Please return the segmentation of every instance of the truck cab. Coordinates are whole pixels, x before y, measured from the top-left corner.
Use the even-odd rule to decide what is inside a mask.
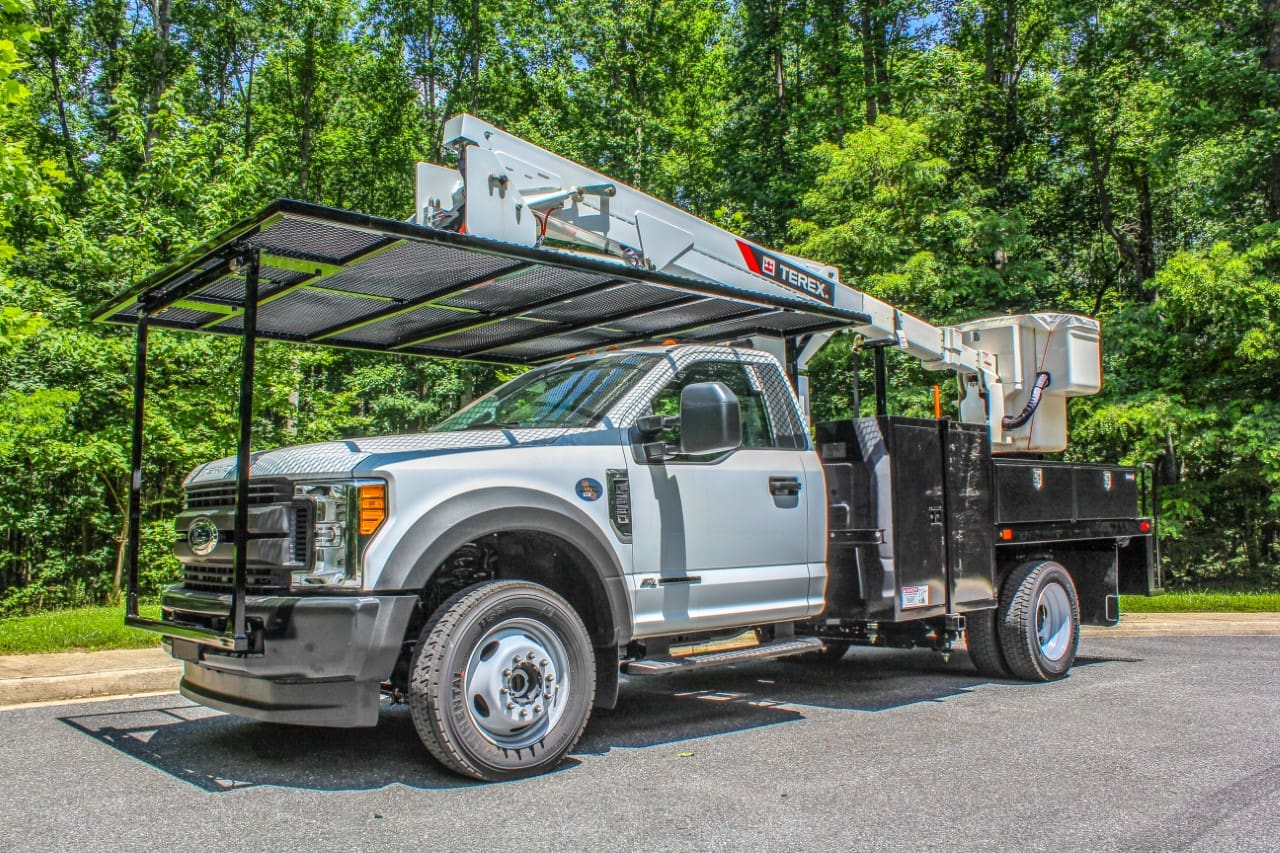
[[[253,459],[248,618],[260,628],[260,654],[242,656],[171,637],[170,650],[187,661],[181,690],[196,701],[256,719],[323,725],[372,725],[377,719],[379,692],[406,668],[426,616],[452,593],[479,579],[532,579],[563,596],[583,618],[594,647],[614,655],[632,641],[800,620],[823,611],[826,579],[826,508],[822,469],[781,366],[770,354],[743,348],[675,345],[587,355],[525,373],[477,400],[427,433],[346,440],[264,452]],[[164,593],[163,614],[172,625],[220,626],[228,611],[232,577],[231,504],[234,457],[201,465],[186,479],[187,508],[177,519],[176,553],[183,565],[183,581]],[[689,413],[686,391],[700,386],[720,392],[741,431],[735,446],[691,446],[682,436],[704,413]]]

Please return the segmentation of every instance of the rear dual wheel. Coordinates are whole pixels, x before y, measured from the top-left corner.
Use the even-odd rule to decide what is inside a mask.
[[[1011,677],[1028,681],[1050,681],[1064,677],[1074,662],[1078,648],[1080,628],[1079,604],[1071,577],[1064,567],[1054,561],[1038,561],[1020,565],[1007,577],[1001,589],[998,608],[967,614],[966,638],[971,658],[980,672],[990,677]]]

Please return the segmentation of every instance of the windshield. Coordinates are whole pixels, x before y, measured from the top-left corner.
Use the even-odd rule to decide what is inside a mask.
[[[629,354],[604,357],[590,361],[562,364],[524,374],[501,386],[437,425],[433,431],[452,431],[489,428],[589,427],[598,423],[619,398],[651,367],[658,357],[653,355]]]

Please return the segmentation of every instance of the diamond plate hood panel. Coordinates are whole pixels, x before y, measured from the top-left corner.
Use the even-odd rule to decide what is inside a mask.
[[[282,476],[303,479],[331,476],[346,477],[361,468],[370,468],[382,462],[384,457],[419,458],[440,454],[549,444],[567,436],[597,431],[589,428],[559,428],[549,429],[482,430],[383,436],[327,442],[253,453],[251,459],[251,474],[255,477]],[[209,462],[194,469],[185,481],[184,486],[221,481],[234,481],[236,474],[235,456]]]

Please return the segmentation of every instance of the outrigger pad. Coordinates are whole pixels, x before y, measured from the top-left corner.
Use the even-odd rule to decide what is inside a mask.
[[[765,297],[729,286],[636,268],[621,261],[544,247],[528,248],[412,224],[283,199],[203,245],[175,265],[115,298],[95,312],[96,321],[136,325],[145,306],[151,327],[242,335],[245,286],[243,263],[253,249],[260,259],[257,337],[350,348],[523,365],[552,360],[586,351],[674,338],[681,341],[716,342],[760,334],[799,336],[867,320],[862,315],[797,298]]]

